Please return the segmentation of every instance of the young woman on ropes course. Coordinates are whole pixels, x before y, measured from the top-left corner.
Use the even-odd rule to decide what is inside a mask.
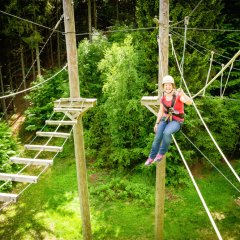
[[[172,139],[171,134],[173,134],[180,130],[182,124],[184,120],[184,103],[188,105],[192,104],[192,99],[184,93],[182,89],[176,89],[173,77],[169,75],[163,76],[162,86],[163,84],[163,95],[160,101],[160,108],[157,116],[157,120],[154,127],[155,136],[150,154],[145,164],[147,166],[153,163],[161,161],[167,152],[170,145]]]

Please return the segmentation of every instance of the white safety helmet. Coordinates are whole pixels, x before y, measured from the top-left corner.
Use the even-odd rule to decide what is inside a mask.
[[[167,75],[163,77],[162,84],[169,83],[170,83],[174,84],[174,80],[172,76],[168,75]]]

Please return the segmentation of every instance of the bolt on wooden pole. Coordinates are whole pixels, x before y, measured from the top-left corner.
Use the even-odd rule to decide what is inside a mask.
[[[168,74],[168,57],[169,35],[169,0],[160,0],[159,3],[159,61],[158,84],[158,96],[160,97],[163,91],[162,86],[162,80],[164,75]],[[164,213],[165,191],[165,183],[166,161],[165,157],[161,162],[157,164],[156,175],[156,183],[155,216],[155,240],[164,240]]]
[[[83,238],[85,240],[92,240],[91,227],[89,201],[88,190],[87,177],[84,142],[83,129],[82,119],[81,114],[77,121],[77,123],[74,127],[73,135],[74,139],[75,155],[77,172],[78,188],[80,203],[81,216],[82,220]],[[67,54],[68,68],[70,91],[70,98],[79,98],[80,96],[79,78],[78,73],[77,52],[76,41],[75,24],[74,15],[73,0],[63,0],[64,20],[65,30],[66,44]]]

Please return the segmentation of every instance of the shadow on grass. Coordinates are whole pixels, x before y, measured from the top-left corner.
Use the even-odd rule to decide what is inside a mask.
[[[1,239],[24,239],[28,234],[28,239],[45,239],[46,233],[49,235],[54,233],[48,228],[38,221],[39,220],[35,218],[35,215],[37,211],[36,209],[31,209],[31,207],[26,205],[25,203],[20,203],[15,204],[10,207],[0,215],[0,233]]]
[[[56,239],[56,235],[61,235],[61,231],[64,226],[64,221],[71,223],[75,216],[79,214],[78,219],[80,219],[80,214],[73,210],[75,209],[79,210],[75,205],[77,193],[77,183],[75,165],[74,160],[56,159],[53,167],[49,169],[40,179],[37,185],[33,185],[21,195],[18,202],[11,205],[0,213],[0,239]],[[76,228],[80,236],[80,220],[76,224]],[[67,228],[69,223],[66,223]]]

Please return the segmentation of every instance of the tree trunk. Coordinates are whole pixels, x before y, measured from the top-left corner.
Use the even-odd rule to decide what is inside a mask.
[[[9,60],[8,68],[9,70],[9,74],[10,88],[10,92],[13,92],[14,91],[13,86],[12,72],[11,65],[11,61]],[[14,96],[11,101],[12,103],[12,108],[14,113],[17,111],[15,111]]]
[[[32,65],[33,82],[34,81],[36,80],[36,75],[35,64],[34,60],[35,62],[34,56],[34,52],[32,48],[31,49],[31,55],[33,67]]]
[[[39,45],[37,42],[36,47],[36,54],[37,66],[37,70],[38,76],[41,76],[40,59],[39,52]]]
[[[116,0],[116,17],[117,23],[119,20],[119,5],[118,0]]]
[[[20,46],[21,56],[21,61],[22,75],[24,90],[27,88],[26,84],[26,80],[25,67],[24,54],[24,50],[22,45]],[[26,92],[23,94],[26,95]],[[26,101],[25,99],[25,103],[26,105]]]
[[[7,112],[5,99],[1,99],[2,110],[4,114],[3,117],[5,119],[7,119]],[[0,77],[1,91],[1,95],[3,96],[5,95],[3,82],[2,75],[2,66],[0,66]]]
[[[50,50],[51,64],[52,68],[54,65],[53,51],[52,42],[52,38],[50,38]]]
[[[91,0],[88,0],[88,22],[89,36],[89,40],[91,43],[92,39],[92,28],[91,13]]]
[[[94,3],[93,9],[94,7],[94,28],[97,29],[97,13],[96,0],[94,0],[93,4]]]
[[[59,69],[61,65],[61,46],[60,35],[58,31],[57,33],[57,59]],[[59,6],[58,1],[56,1],[57,15],[57,19],[59,19]],[[61,30],[61,24],[59,27],[59,30]]]
[[[25,66],[24,58],[24,54],[23,50],[24,52],[23,45],[20,46],[21,56],[21,62],[22,76],[24,89],[26,89],[26,81]]]

